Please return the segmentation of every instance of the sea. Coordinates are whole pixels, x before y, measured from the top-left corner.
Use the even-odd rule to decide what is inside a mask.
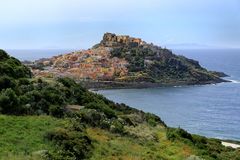
[[[205,136],[215,138],[236,140],[240,141],[240,49],[185,49],[183,50],[177,49],[172,51],[176,54],[185,56],[199,61],[202,66],[210,70],[219,71],[224,72],[230,76],[225,78],[232,82],[204,85],[179,86],[139,89],[122,89],[100,90],[96,92],[118,103],[124,103],[135,108],[158,115],[169,127],[180,127],[191,133]],[[45,57],[50,57],[54,55],[71,52],[71,50],[6,50],[12,55],[22,60],[34,60]]]
[[[67,49],[6,49],[5,51],[10,54],[10,55],[15,57],[22,61],[28,60],[26,61],[32,61],[37,60],[43,58],[49,58],[58,55],[69,53],[73,52],[75,50]]]

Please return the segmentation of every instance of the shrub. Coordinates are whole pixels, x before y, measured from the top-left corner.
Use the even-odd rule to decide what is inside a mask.
[[[191,141],[193,141],[192,135],[186,131],[180,128],[178,128],[177,127],[176,132],[179,136],[183,138],[188,139]]]
[[[42,95],[44,99],[48,101],[50,103],[54,105],[63,105],[65,100],[64,97],[65,99],[65,94],[59,89],[55,87],[49,86],[47,86],[43,88],[40,94]]]
[[[46,133],[45,138],[48,140],[53,142],[57,147],[56,151],[48,154],[49,159],[57,159],[62,160],[60,159],[80,160],[89,157],[90,153],[92,147],[90,138],[83,132],[72,131],[67,129],[64,129],[60,128],[62,129],[57,129],[53,131]]]
[[[0,79],[0,91],[3,89],[10,88],[14,88],[16,85],[15,81],[11,78],[8,76],[1,76]]]
[[[20,114],[21,112],[21,107],[19,101],[19,99],[15,93],[12,89],[8,88],[8,89],[2,91],[0,95],[0,109],[1,113],[6,114]]]
[[[171,141],[174,141],[177,137],[177,136],[174,131],[173,129],[169,128],[168,127],[166,134],[167,139]]]
[[[201,149],[202,149],[206,148],[207,140],[207,138],[202,136],[195,135],[191,136],[193,137],[193,141],[196,146]]]
[[[64,116],[64,108],[61,106],[55,105],[51,105],[49,108],[49,114],[55,117],[56,117],[60,118]]]
[[[110,108],[106,104],[102,103],[90,102],[92,103],[88,103],[85,107],[91,109],[95,109],[99,111],[104,113],[108,118],[112,118],[116,117],[116,113]]]
[[[30,83],[30,81],[26,78],[21,78],[18,80],[18,84],[19,86],[24,85],[29,85]]]
[[[65,77],[63,78],[59,78],[56,80],[64,85],[64,86],[69,88],[75,86],[76,84],[76,82],[72,79]]]
[[[92,109],[83,109],[85,110],[81,110],[78,114],[79,118],[80,118],[81,122],[83,122],[91,126],[96,127],[94,126],[99,126],[101,121],[107,118],[105,116],[104,114]]]
[[[154,127],[155,126],[158,124],[161,124],[165,126],[167,125],[157,116],[153,114],[149,113],[145,113],[145,117],[147,122],[152,126]]]
[[[111,125],[111,124],[110,120],[106,119],[102,119],[100,122],[99,126],[103,129],[110,129]]]
[[[145,116],[146,116],[146,120],[151,126],[155,127],[157,124],[156,120],[154,115],[149,113],[146,113]]]
[[[84,132],[85,130],[85,125],[84,125],[80,122],[74,119],[72,119],[72,123],[71,124],[73,125],[70,126],[70,130],[81,132]]]
[[[37,108],[43,112],[43,113],[48,114],[49,114],[49,112],[50,106],[49,108],[50,104],[47,100],[46,100],[42,98],[39,102],[36,103],[36,108]],[[54,112],[56,112],[55,110]]]
[[[122,123],[117,119],[116,119],[114,120],[113,120],[110,127],[110,131],[114,133],[116,133],[123,134],[124,132],[124,127]]]
[[[180,128],[174,129],[176,128],[168,128],[167,131],[166,135],[169,140],[174,141],[176,139],[186,139],[191,141],[192,142],[193,142],[193,138],[191,134],[190,134],[186,131]]]

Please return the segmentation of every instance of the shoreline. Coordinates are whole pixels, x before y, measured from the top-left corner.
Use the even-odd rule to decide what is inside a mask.
[[[219,82],[211,81],[200,83],[160,83],[142,82],[123,82],[107,81],[93,82],[95,81],[89,82],[90,81],[86,81],[84,86],[90,91],[94,91],[93,92],[100,90],[122,89],[142,89],[146,88],[165,87],[173,87],[190,86],[209,85],[213,84],[213,85],[221,83],[225,83],[232,82],[231,80],[221,79],[223,80]],[[220,140],[222,145],[226,147],[230,147],[236,149],[240,149],[240,141],[236,140],[226,139],[221,139],[214,137],[207,137],[216,139],[215,138]],[[86,87],[85,85],[87,85],[91,86],[94,85],[94,87]],[[111,86],[108,85],[111,84]]]
[[[185,86],[204,85],[216,84],[220,83],[231,82],[231,81],[223,79],[217,81],[195,82],[178,82],[162,83],[144,82],[126,82],[108,81],[79,81],[83,86],[89,90],[102,90],[119,89],[142,89],[146,88],[165,87],[174,87]]]

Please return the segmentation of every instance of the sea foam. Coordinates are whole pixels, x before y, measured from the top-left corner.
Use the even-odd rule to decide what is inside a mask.
[[[239,85],[240,81],[238,80],[228,80],[231,81],[233,83],[238,83]]]

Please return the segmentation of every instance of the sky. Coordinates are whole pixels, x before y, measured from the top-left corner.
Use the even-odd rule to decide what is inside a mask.
[[[198,47],[201,48],[240,48],[240,0],[142,0],[63,0],[0,0],[0,48],[7,49],[86,49],[91,47],[100,41],[105,32],[111,32],[122,35],[128,35],[141,38],[147,42],[151,42],[157,45],[169,47],[184,48]]]

